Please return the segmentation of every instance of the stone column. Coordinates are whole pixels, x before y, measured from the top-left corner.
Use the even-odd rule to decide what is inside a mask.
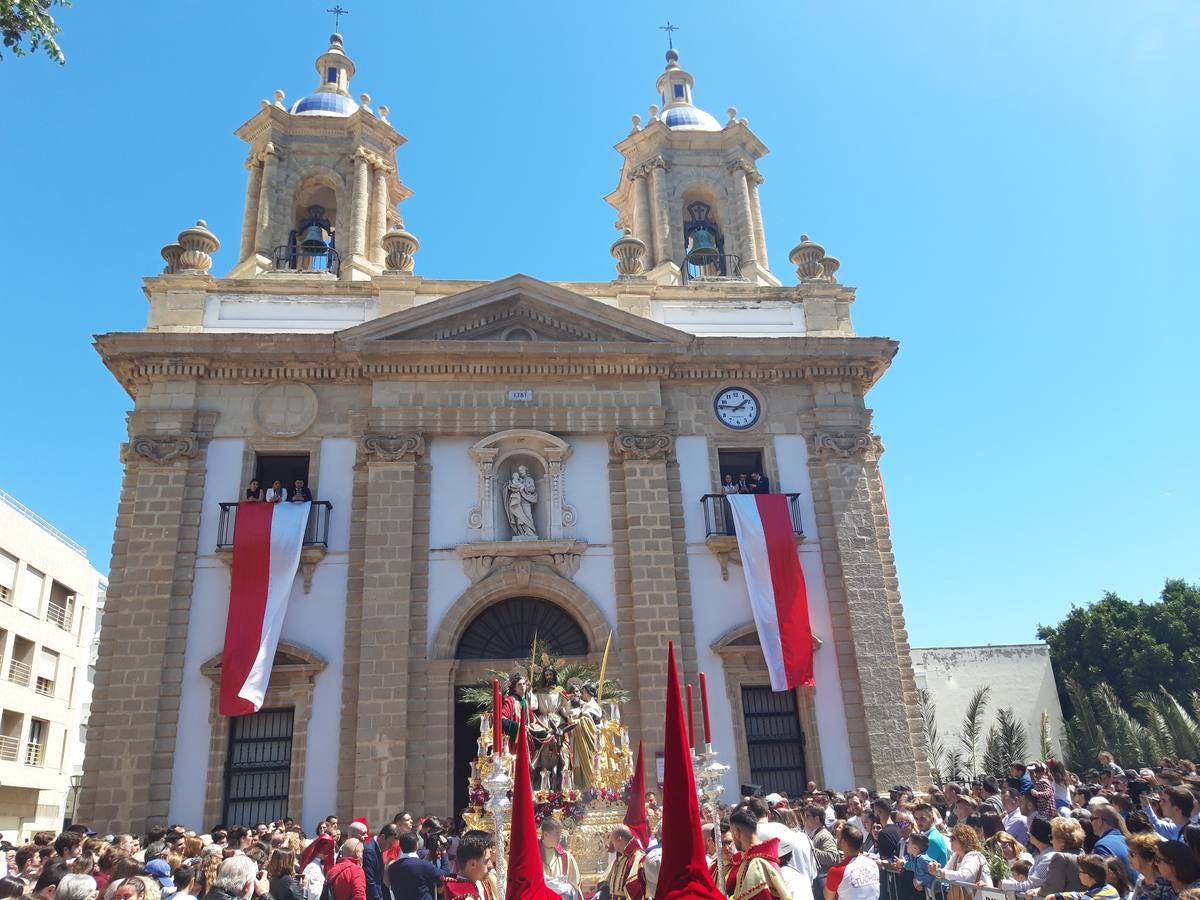
[[[363,148],[359,148],[353,155],[355,169],[352,195],[350,249],[351,254],[361,257],[365,252],[369,194],[369,155]]]
[[[734,178],[738,204],[738,226],[742,236],[741,245],[741,262],[744,267],[757,262],[755,236],[749,178],[752,168],[746,160],[740,159],[730,165],[729,170]]]
[[[419,727],[424,715],[410,685],[410,662],[414,648],[425,645],[424,616],[414,616],[415,558],[414,534],[418,521],[427,522],[427,502],[417,520],[418,463],[425,450],[421,434],[369,431],[359,441],[359,461],[366,470],[366,526],[364,542],[361,612],[361,640],[356,710],[355,771],[352,808],[372,821],[388,821],[404,803],[415,803],[418,798],[406,793],[406,776],[415,764],[407,755],[410,728],[417,729],[418,739],[413,742],[414,753],[420,753]],[[418,708],[410,723],[410,704]]]
[[[750,195],[754,238],[757,250],[756,258],[760,266],[764,269],[769,269],[768,254],[763,225],[759,191],[758,187],[764,179],[757,171],[745,173]]]
[[[262,171],[260,181],[260,190],[257,214],[257,231],[256,246],[259,253],[271,259],[273,251],[272,232],[275,224],[273,220],[273,204],[275,189],[275,175],[278,165],[278,153],[271,142],[267,142],[261,153]],[[281,201],[280,208],[287,208],[285,204]]]
[[[646,269],[652,268],[656,261],[655,257],[653,232],[651,224],[649,185],[646,173],[640,171],[631,175],[633,207],[632,214],[632,234],[646,244],[651,258],[646,261]]]
[[[841,425],[818,431],[810,438],[810,467],[830,606],[834,616],[835,639],[856,781],[885,788],[895,784],[914,784],[925,765],[918,766],[918,750],[921,746],[920,718],[902,609],[893,570],[889,575],[890,545],[879,486],[877,459],[883,446],[866,428]]]
[[[376,161],[373,176],[372,199],[372,211],[368,257],[379,266],[384,266],[385,252],[381,243],[383,235],[387,228],[387,215],[389,204],[387,178],[389,169],[382,159]]]
[[[622,633],[621,657],[627,668],[637,668],[638,721],[636,730],[648,748],[662,746],[665,703],[667,642],[673,639],[679,646],[682,659],[684,646],[679,612],[680,600],[676,575],[668,462],[674,446],[674,436],[665,431],[635,432],[617,431],[612,444],[613,459],[619,461],[624,483],[625,541],[628,551],[628,582],[632,601],[632,633]]]
[[[647,164],[650,181],[650,190],[654,236],[654,266],[672,259],[673,250],[672,245],[670,214],[665,177],[667,166],[663,158],[659,157]]]
[[[246,167],[249,171],[239,254],[239,263],[251,256],[255,250],[259,212],[259,207],[263,178],[263,168],[261,163],[253,154],[246,160]]]
[[[166,821],[169,808],[184,661],[203,494],[206,448],[216,413],[149,415],[135,411],[131,416],[132,437],[124,450],[125,470],[119,503],[108,596],[103,615],[104,640],[100,645],[79,812],[108,831],[124,829],[141,830],[150,823]]]

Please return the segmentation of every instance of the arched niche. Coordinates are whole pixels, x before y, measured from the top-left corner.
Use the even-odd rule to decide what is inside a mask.
[[[530,429],[510,429],[490,435],[474,444],[468,452],[477,469],[477,502],[468,515],[469,540],[480,542],[506,541],[514,538],[506,513],[505,486],[518,466],[525,466],[536,485],[537,501],[533,505],[533,515],[538,540],[571,539],[575,537],[576,511],[565,500],[565,464],[571,453],[568,442],[548,433]]]
[[[513,660],[525,657],[536,638],[548,644],[555,656],[586,656],[589,648],[586,632],[572,614],[551,601],[532,596],[514,596],[500,601],[483,609],[470,621],[460,637],[455,650],[455,659]]]

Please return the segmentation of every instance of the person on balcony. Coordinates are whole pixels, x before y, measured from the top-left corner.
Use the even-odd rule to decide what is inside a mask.
[[[759,472],[752,472],[749,477],[749,482],[752,493],[759,494],[767,494],[771,493],[769,479],[763,474]]]
[[[311,491],[306,486],[304,479],[296,479],[289,500],[291,502],[312,502],[312,497]]]
[[[732,474],[725,474],[721,488],[722,492],[727,495],[734,495],[740,493],[739,483],[735,482]]]
[[[252,479],[245,491],[244,498],[245,502],[262,502],[264,499],[264,493],[262,488],[258,479]]]
[[[281,480],[275,478],[271,487],[267,489],[265,497],[266,502],[275,503],[284,502],[287,498],[287,490],[283,488]]]

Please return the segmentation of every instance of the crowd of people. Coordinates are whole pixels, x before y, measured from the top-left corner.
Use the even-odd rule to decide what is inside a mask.
[[[1160,769],[1123,770],[1103,753],[1096,768],[1075,775],[1058,761],[1015,762],[1005,777],[929,786],[922,792],[900,785],[883,795],[863,789],[842,793],[809,786],[803,797],[747,797],[721,810],[721,826],[703,825],[703,839],[714,884],[733,900],[978,900],[1005,895],[1012,900],[1200,900],[1200,780],[1192,763],[1168,760]],[[0,880],[0,900],[30,895],[41,900],[278,900],[502,900],[495,875],[496,851],[493,834],[401,812],[373,835],[362,818],[343,828],[336,815],[319,822],[310,837],[292,819],[249,827],[214,828],[204,835],[179,825],[156,828],[141,838],[127,833],[101,836],[82,825],[33,835],[29,844],[4,843],[8,875]],[[647,840],[626,824],[612,829],[608,870],[602,874],[583,873],[562,824],[551,815],[540,822],[540,850],[546,882],[564,898],[596,897],[600,900],[654,900],[661,861],[661,817],[655,794],[646,796]]]

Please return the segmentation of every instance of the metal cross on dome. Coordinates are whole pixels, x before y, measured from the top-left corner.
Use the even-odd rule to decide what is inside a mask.
[[[343,8],[339,5],[335,5],[335,7],[326,10],[326,12],[335,15],[335,31],[340,31],[340,17],[343,15],[347,15],[351,12]]]
[[[659,30],[663,30],[667,32],[669,45],[669,49],[673,49],[672,32],[679,30],[679,27],[674,25],[668,20],[665,26],[659,26]]]

